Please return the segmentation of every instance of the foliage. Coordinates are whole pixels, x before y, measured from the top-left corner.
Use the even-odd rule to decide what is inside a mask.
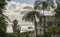
[[[57,8],[55,10],[55,17],[58,22],[60,22],[60,4],[58,2]]]
[[[48,3],[44,1],[40,3],[39,3],[33,7],[35,8],[33,9],[38,9],[39,8],[43,10],[47,9],[48,4],[46,4]],[[39,6],[42,4],[42,7]]]
[[[35,10],[38,9],[44,10],[48,8],[49,8],[49,11],[51,6],[51,8],[55,8],[54,4],[51,4],[51,2],[46,2],[50,0],[41,1],[37,0],[36,0],[34,4],[34,8]],[[41,6],[42,4],[42,8]],[[48,7],[49,5],[50,7]]]
[[[36,33],[36,37],[37,37],[37,27],[36,29],[37,23],[36,18],[40,19],[40,17],[41,17],[39,12],[35,11],[30,11],[24,15],[22,19],[23,20],[31,22],[34,22],[35,26]]]
[[[6,37],[6,26],[5,19],[3,15],[3,10],[2,10],[4,7],[6,2],[4,1],[6,0],[0,0],[0,37]]]
[[[18,21],[15,19],[13,22],[14,26],[13,24],[13,32],[16,33],[17,33],[17,29]]]
[[[40,18],[40,13],[36,11],[31,11],[27,13],[23,16],[22,20],[29,21],[30,22],[34,22],[35,18],[35,14],[37,18]]]
[[[4,8],[4,7],[6,3],[6,1],[4,0],[0,0],[0,9]]]
[[[55,35],[57,31],[58,27],[57,29],[57,26],[53,25],[51,28],[51,30],[50,30],[53,35]]]
[[[60,35],[60,29],[58,29],[57,32],[58,35]]]
[[[60,35],[60,29],[55,25],[53,25],[50,29],[50,31],[49,32],[54,35]]]
[[[29,33],[30,34],[29,30],[28,32],[26,32],[20,33],[20,37],[26,37],[26,36],[30,37]],[[17,37],[17,34],[13,33],[8,33],[7,32],[6,37]]]
[[[54,15],[58,26],[58,23],[60,26],[60,3],[57,3],[57,8],[53,11],[55,11],[55,15]],[[60,36],[60,28],[57,28],[56,32],[58,36],[59,34]]]
[[[17,37],[17,35],[13,33],[8,33],[7,32],[6,37]]]

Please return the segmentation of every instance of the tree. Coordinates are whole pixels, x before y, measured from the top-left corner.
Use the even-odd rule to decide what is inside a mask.
[[[56,22],[58,28],[57,33],[59,36],[60,34],[60,2],[59,4],[58,2],[57,7],[54,11],[55,11],[55,16],[54,14]]]
[[[37,25],[36,16],[39,20],[40,16],[40,13],[36,11],[30,11],[24,15],[22,19],[23,20],[31,22],[34,22],[35,26],[36,33],[36,37],[37,37],[37,26],[36,28]]]
[[[18,26],[18,21],[15,19],[13,22],[13,33],[17,35],[17,37],[20,37],[21,26],[19,24]]]
[[[52,37],[55,36],[59,37],[60,35],[60,28],[57,27],[57,25],[53,25],[50,29],[49,31],[52,36]]]
[[[44,12],[47,8],[48,4],[44,1],[42,2],[40,3],[42,3],[42,7],[39,7],[43,10],[43,14],[44,14]],[[44,35],[46,34],[46,30],[45,23],[46,22],[45,15],[43,15],[44,22],[43,21],[44,27]],[[38,5],[34,8],[37,9]],[[40,4],[39,3],[39,5],[40,5]],[[45,37],[46,37],[47,36],[45,36]]]
[[[6,26],[5,19],[3,14],[3,10],[6,3],[5,0],[0,0],[0,37],[6,37]]]
[[[50,10],[50,6],[51,8],[55,8],[53,2],[51,2],[49,3],[50,0],[48,1],[48,0],[45,0],[45,1],[39,1],[39,0],[37,0],[35,1],[34,8],[36,10],[38,9],[38,10],[43,10],[43,16],[42,17],[43,17],[44,22],[43,22],[44,23],[44,36],[46,34],[46,26],[45,26],[45,22],[46,22],[46,16],[44,15],[44,11],[48,9]],[[43,5],[41,6],[41,5]],[[38,2],[37,1],[38,1]],[[48,1],[48,2],[47,1]],[[52,4],[51,3],[52,3]],[[45,37],[46,37],[46,36]]]
[[[13,32],[16,33],[17,33],[17,27],[18,21],[15,19],[13,22]]]
[[[51,28],[51,33],[54,35],[56,35],[57,30],[58,30],[57,26],[53,25]]]
[[[58,2],[57,7],[55,10],[55,16],[57,23],[60,23],[60,4]]]
[[[46,3],[44,4],[45,6],[42,6],[47,8],[48,7],[48,9],[50,9],[50,7],[55,8],[55,6],[54,6],[54,1],[53,0],[45,0],[45,1],[42,0],[37,0],[34,2],[34,9],[38,9],[38,6],[41,9],[40,5],[44,2]],[[49,7],[48,6],[49,6]]]
[[[19,24],[17,27],[17,36],[20,37],[21,26]]]

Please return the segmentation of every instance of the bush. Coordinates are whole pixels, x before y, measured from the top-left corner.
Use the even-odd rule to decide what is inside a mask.
[[[30,32],[23,32],[25,33],[20,33],[20,37],[30,37]],[[8,33],[7,32],[6,37],[18,37],[17,34],[12,33]]]
[[[7,33],[6,36],[9,37],[17,37],[17,35],[12,33]]]

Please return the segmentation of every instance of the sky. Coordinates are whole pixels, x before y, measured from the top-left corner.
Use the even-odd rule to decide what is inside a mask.
[[[36,0],[11,0],[14,1],[22,3],[33,4],[34,4],[34,1]]]

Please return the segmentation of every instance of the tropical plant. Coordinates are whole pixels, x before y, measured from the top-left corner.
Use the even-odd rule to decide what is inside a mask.
[[[57,7],[54,11],[55,11],[55,16],[54,14],[56,22],[58,28],[57,33],[59,36],[60,34],[60,25],[59,27],[60,23],[60,2],[59,4],[58,2]]]
[[[6,3],[5,0],[0,0],[0,37],[6,37],[6,26],[5,19],[3,15],[3,10]]]
[[[36,16],[39,20],[40,16],[40,13],[36,11],[30,11],[24,15],[22,19],[23,20],[31,22],[34,22],[35,26],[36,33],[36,37],[37,37],[37,26],[36,28],[37,25]]]
[[[17,36],[20,37],[20,34],[21,28],[19,24],[17,27]]]
[[[41,9],[43,10],[43,14],[44,14],[44,10],[48,9],[47,8],[47,4],[48,5],[44,0],[42,3],[42,5]],[[45,15],[43,15],[44,23],[43,21],[44,27],[44,34],[46,34],[46,30],[45,23],[46,22]],[[38,5],[34,8],[37,9]]]
[[[48,0],[45,0],[45,1],[39,1],[37,0],[35,1],[34,8],[36,10],[38,9],[38,10],[43,10],[43,15],[45,10],[49,9],[50,10],[50,6],[51,8],[55,8],[53,2],[51,2],[49,3],[50,0],[48,1]],[[42,16],[44,21],[43,23],[44,23],[44,36],[46,34],[46,27],[45,28],[46,16],[45,15]],[[37,1],[38,1],[38,2]],[[47,2],[48,1],[48,2]],[[52,3],[52,4],[51,3]],[[46,36],[45,36],[46,37]]]
[[[46,1],[40,0],[36,0],[34,4],[34,9],[38,9],[38,6],[41,10],[43,8],[46,9],[47,9],[48,6],[49,11],[51,6],[51,8],[55,8],[53,0],[44,0]],[[42,8],[41,7],[40,5],[42,4]],[[44,3],[44,7],[43,5]]]
[[[60,4],[58,2],[57,7],[55,10],[55,15],[56,21],[60,23]]]
[[[56,33],[58,29],[56,25],[53,25],[51,28],[51,33],[54,35],[56,35]]]
[[[17,33],[17,27],[18,21],[15,19],[13,22],[13,32],[16,33]]]

